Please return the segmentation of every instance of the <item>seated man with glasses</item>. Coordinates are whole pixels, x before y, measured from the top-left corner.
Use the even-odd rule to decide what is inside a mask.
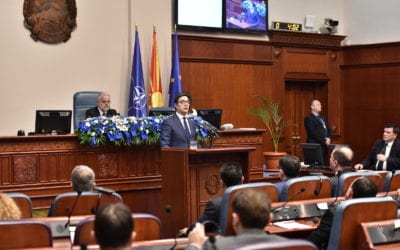
[[[117,115],[119,115],[115,109],[110,109],[110,102],[111,104],[110,98],[111,100],[110,94],[103,92],[101,92],[98,97],[97,100],[97,106],[89,109],[86,112],[86,118],[102,116],[105,117],[111,117]]]
[[[196,141],[196,126],[193,120],[188,119],[192,100],[190,94],[186,92],[182,92],[175,97],[174,102],[175,110],[175,114],[170,116],[163,121],[161,130],[160,139],[160,146],[163,147],[190,148],[190,141]]]

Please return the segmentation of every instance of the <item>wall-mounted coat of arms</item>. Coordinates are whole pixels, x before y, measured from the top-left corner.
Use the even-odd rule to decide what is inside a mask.
[[[31,31],[31,36],[35,41],[40,40],[47,43],[53,43],[66,42],[71,37],[71,33],[76,26],[76,20],[77,12],[75,0],[24,0],[24,5],[23,9],[24,21],[25,26]]]

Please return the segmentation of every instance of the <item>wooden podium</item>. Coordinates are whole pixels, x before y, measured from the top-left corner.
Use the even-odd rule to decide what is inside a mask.
[[[248,182],[250,162],[249,153],[255,149],[255,147],[222,147],[224,148],[195,149],[197,150],[174,148],[165,148],[161,150],[161,164],[162,186],[161,194],[162,200],[161,204],[165,207],[162,216],[163,238],[174,237],[178,230],[188,226],[197,220],[203,211],[207,201],[211,198],[223,194],[224,190],[219,181],[220,168],[223,163],[230,162],[239,162],[242,166],[245,182]]]

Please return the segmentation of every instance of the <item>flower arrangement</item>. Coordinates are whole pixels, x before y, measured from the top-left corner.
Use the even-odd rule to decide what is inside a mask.
[[[130,146],[150,144],[155,144],[159,142],[162,123],[166,116],[151,116],[142,118],[138,118],[131,116],[115,116],[110,118],[106,117],[95,117],[84,120],[79,123],[76,133],[81,144],[89,144],[94,147],[107,145],[122,146]],[[194,120],[196,125],[197,140],[201,142],[206,142],[215,136],[215,132],[208,130],[203,124],[203,118],[196,116],[194,116],[189,118]]]

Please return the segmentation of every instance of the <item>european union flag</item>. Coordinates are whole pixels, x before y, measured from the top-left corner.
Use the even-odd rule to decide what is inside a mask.
[[[138,118],[147,116],[147,106],[146,93],[144,85],[144,79],[143,75],[141,55],[140,49],[139,36],[136,28],[135,34],[135,38],[134,53],[133,57],[131,77],[130,88],[129,100],[128,111],[128,115],[138,117]]]
[[[169,107],[174,107],[174,99],[178,94],[182,92],[182,88],[180,71],[179,58],[178,41],[178,37],[176,32],[175,30],[174,37],[174,42],[173,40],[174,45],[174,49],[172,57],[172,65],[170,81],[169,92]]]

